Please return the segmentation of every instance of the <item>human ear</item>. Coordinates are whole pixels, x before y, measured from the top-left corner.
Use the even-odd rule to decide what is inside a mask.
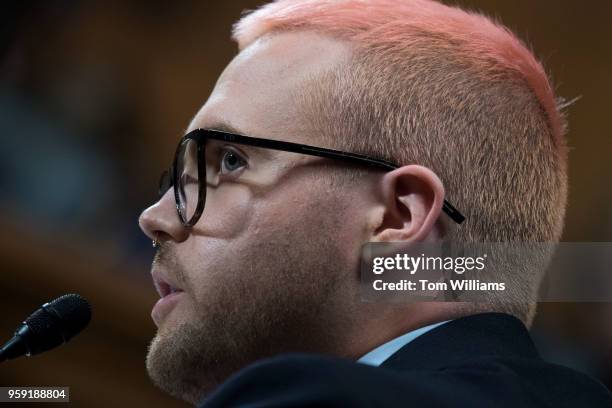
[[[383,201],[384,215],[374,234],[372,241],[377,242],[410,242],[425,241],[434,230],[443,206],[445,191],[442,183],[438,176],[431,170],[419,165],[407,165],[385,174],[381,181],[381,197]]]

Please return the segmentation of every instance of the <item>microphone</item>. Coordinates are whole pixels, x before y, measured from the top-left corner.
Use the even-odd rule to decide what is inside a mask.
[[[88,324],[91,318],[91,306],[84,298],[77,294],[66,294],[50,302],[44,304],[27,318],[16,331],[14,337],[0,349],[0,362],[24,355],[31,356],[54,348],[66,342],[84,329]]]

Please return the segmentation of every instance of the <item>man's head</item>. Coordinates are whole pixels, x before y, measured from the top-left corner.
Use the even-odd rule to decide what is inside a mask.
[[[172,189],[141,215],[140,224],[146,234],[163,242],[154,262],[154,271],[183,290],[171,311],[154,315],[159,330],[147,357],[148,372],[160,387],[193,403],[233,372],[256,359],[287,351],[321,352],[353,358],[417,325],[444,319],[461,312],[434,304],[391,308],[359,302],[359,249],[367,241],[424,241],[448,238],[472,241],[557,241],[561,232],[566,192],[564,126],[543,70],[527,50],[507,32],[482,17],[427,1],[280,1],[264,7],[241,20],[233,31],[241,50],[220,77],[210,97],[188,127],[226,129],[252,136],[303,143],[374,155],[406,166],[391,172],[351,168],[323,159],[254,148],[220,145],[207,163],[218,168],[218,176],[208,182],[205,211],[195,227],[185,228],[177,216]],[[465,214],[468,220],[452,232],[441,210],[445,195]],[[528,322],[532,313],[530,306],[518,303],[508,310]],[[226,162],[228,149],[233,152],[232,163]]]

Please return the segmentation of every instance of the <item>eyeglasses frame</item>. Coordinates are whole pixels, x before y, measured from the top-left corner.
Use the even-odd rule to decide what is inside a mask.
[[[203,129],[199,128],[191,131],[182,137],[178,144],[171,169],[163,172],[160,182],[160,195],[164,195],[168,188],[173,187],[176,206],[179,218],[185,227],[191,227],[195,225],[203,213],[205,202],[202,198],[206,193],[206,166],[199,163],[205,163],[204,152],[202,140],[217,140],[226,142],[306,155],[344,161],[355,164],[367,165],[389,171],[395,170],[401,166],[388,161],[361,154],[319,147],[291,142],[254,137],[212,129]],[[176,186],[178,178],[177,169],[178,156],[183,144],[190,139],[196,141],[198,164],[198,202],[194,214],[187,222],[181,212],[179,190]],[[464,223],[465,218],[451,203],[444,199],[442,210],[454,221],[458,224]],[[169,185],[165,186],[165,179],[168,174],[170,176]]]

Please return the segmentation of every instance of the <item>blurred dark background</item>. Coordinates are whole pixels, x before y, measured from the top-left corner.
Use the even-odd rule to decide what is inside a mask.
[[[139,212],[155,200],[158,175],[169,163],[178,138],[211,91],[218,76],[237,51],[229,37],[231,24],[239,18],[242,10],[255,8],[262,1],[87,1],[3,1],[0,23],[0,254],[1,258],[0,341],[7,340],[21,320],[45,301],[67,292],[79,292],[92,302],[95,314],[91,326],[69,345],[43,355],[3,363],[0,372],[0,385],[70,386],[73,406],[104,407],[114,404],[138,406],[185,406],[163,395],[150,384],[144,365],[147,345],[156,330],[148,314],[157,297],[148,274],[154,249],[136,225]],[[581,99],[569,109],[571,157],[570,168],[570,202],[564,241],[612,241],[612,127],[609,110],[612,87],[612,23],[612,2],[602,0],[583,3],[573,0],[494,0],[456,0],[449,3],[475,8],[497,17],[531,44],[551,74],[561,96]],[[533,330],[540,349],[549,359],[587,371],[612,388],[612,305],[599,303],[542,304]]]

